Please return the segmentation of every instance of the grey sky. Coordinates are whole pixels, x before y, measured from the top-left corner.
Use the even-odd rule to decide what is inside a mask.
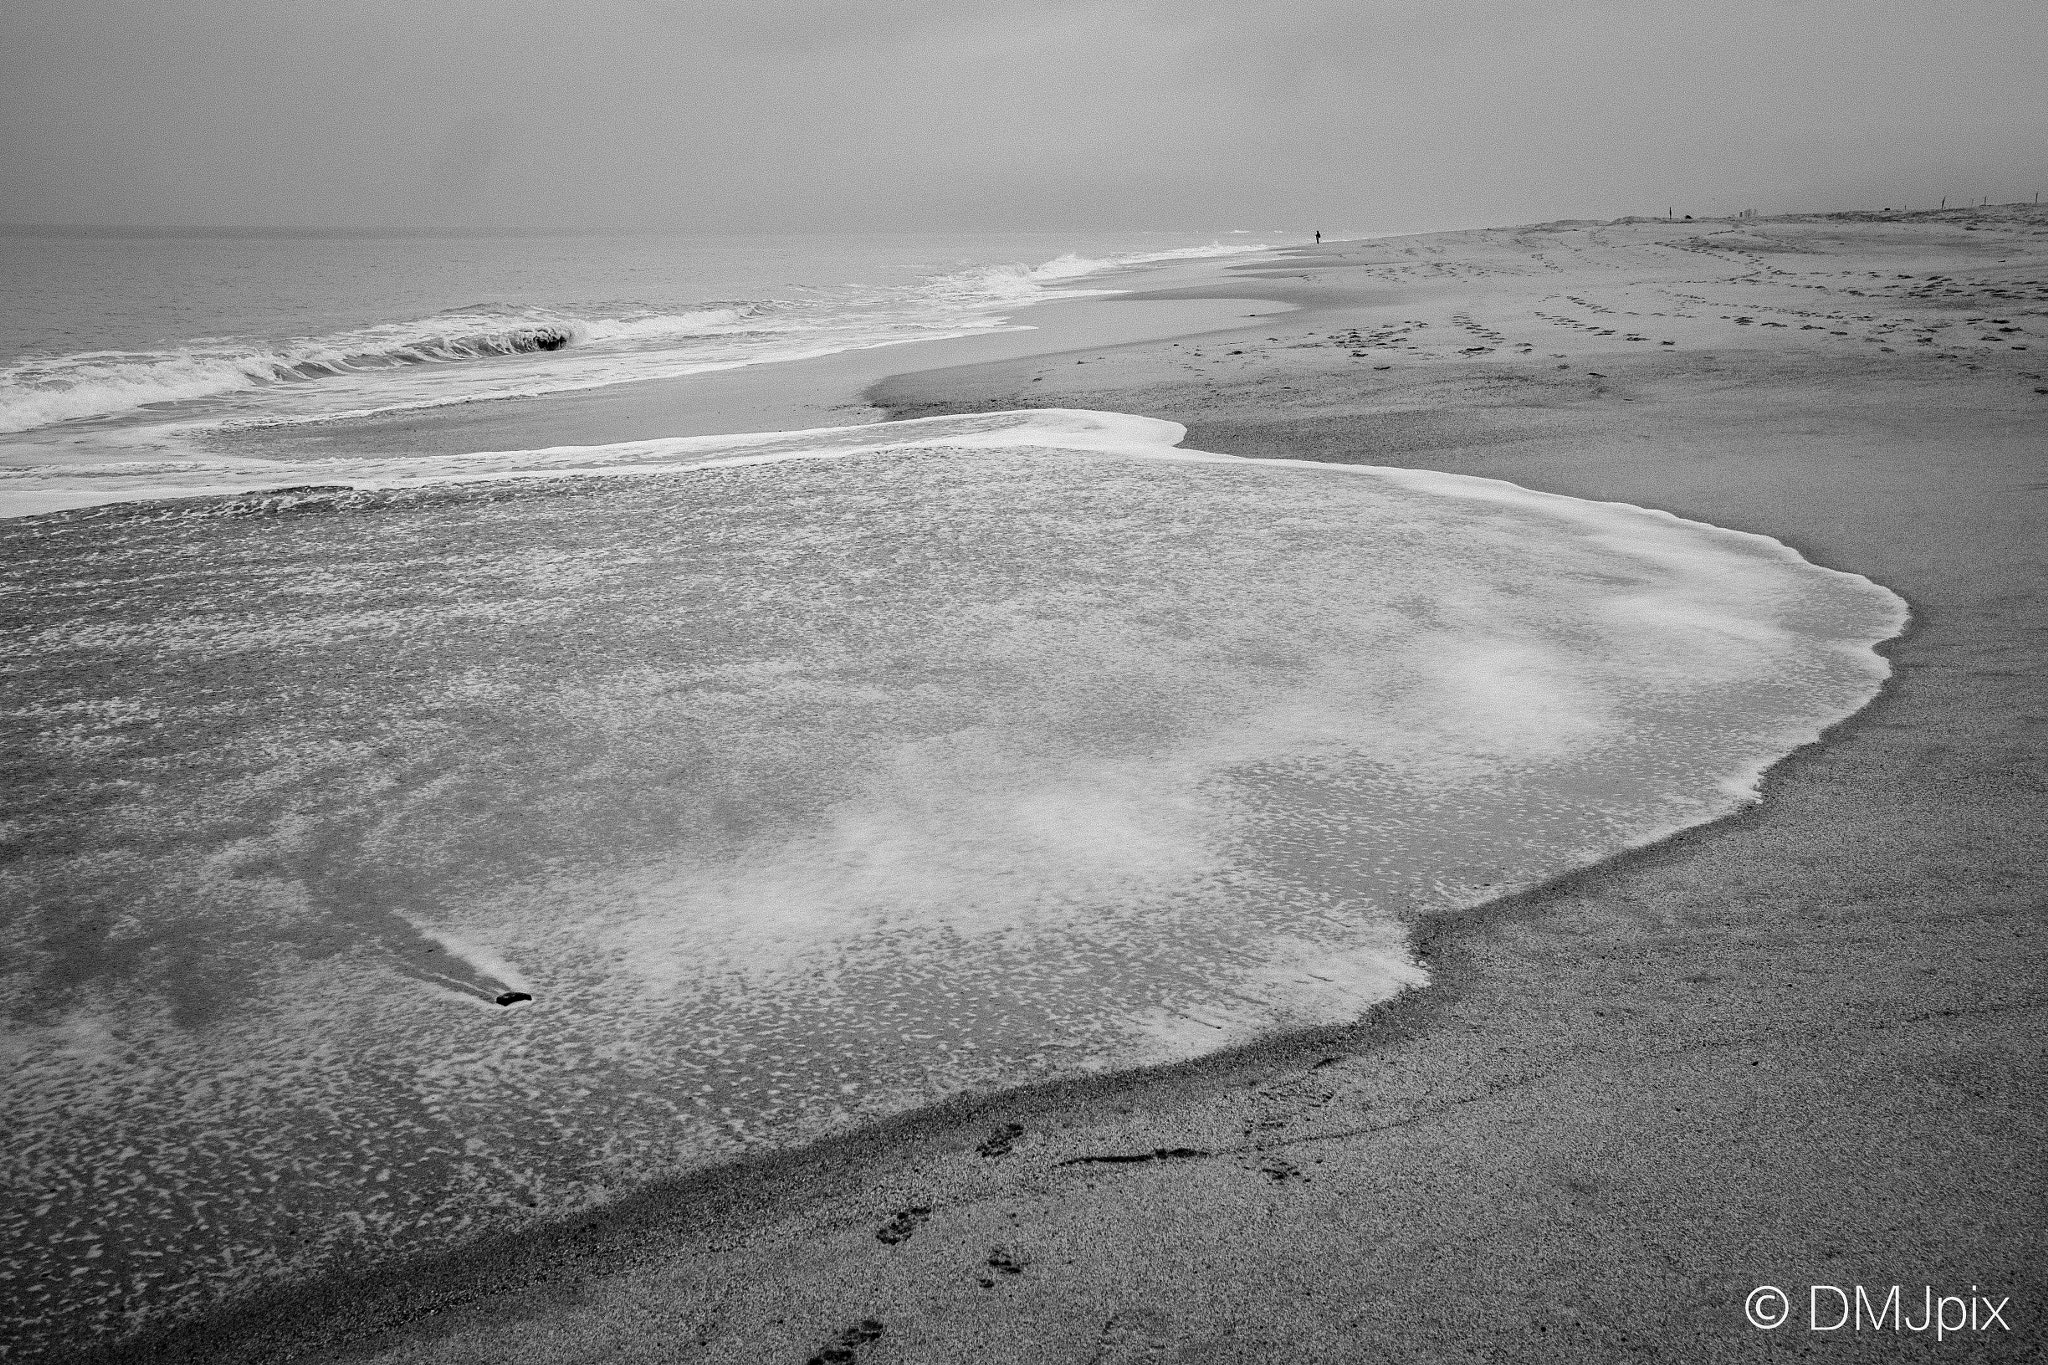
[[[1388,230],[1642,212],[1871,206],[2028,197],[2048,186],[2048,3],[2038,0],[1295,0],[1239,5],[1208,0],[812,0],[364,0],[308,6],[237,0],[8,0],[0,15],[0,222],[668,229],[1281,227]]]

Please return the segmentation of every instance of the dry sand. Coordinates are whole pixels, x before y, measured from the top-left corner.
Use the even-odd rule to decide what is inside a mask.
[[[2038,1358],[2048,1326],[2044,932],[2044,499],[2048,467],[2048,214],[2014,208],[1911,217],[1563,225],[1324,246],[1252,275],[1222,271],[1197,293],[1300,304],[1243,330],[901,376],[869,394],[898,415],[1037,404],[1105,408],[1181,420],[1200,449],[1438,468],[1652,507],[1781,537],[1823,563],[1868,574],[1909,597],[1916,615],[1879,702],[1772,772],[1764,806],[1529,895],[1425,926],[1418,942],[1435,981],[1344,1029],[1169,1070],[955,1104],[849,1139],[652,1190],[603,1216],[362,1283],[329,1285],[137,1348],[133,1358],[600,1361],[1121,1362],[1760,1359],[1808,1352],[1892,1360],[1923,1350],[1893,1333],[1806,1332],[1805,1285],[1906,1285],[1915,1318],[1921,1289],[2004,1298],[2010,1331],[1952,1337],[1938,1349],[1959,1359]],[[1792,1289],[1800,1317],[1772,1334],[1745,1325],[1743,1298],[1759,1282]]]

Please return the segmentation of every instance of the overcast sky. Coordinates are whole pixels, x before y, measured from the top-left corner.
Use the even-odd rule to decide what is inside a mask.
[[[1656,212],[1779,211],[2030,197],[2048,186],[2048,0],[810,0],[329,0],[5,0],[0,6],[0,222],[666,230],[1322,227],[1381,231]]]

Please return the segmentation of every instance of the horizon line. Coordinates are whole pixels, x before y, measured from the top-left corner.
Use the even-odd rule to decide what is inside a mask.
[[[897,229],[865,228],[846,233],[825,228],[768,232],[740,230],[690,230],[647,228],[522,229],[493,226],[384,226],[212,224],[119,224],[0,221],[0,236],[19,237],[42,235],[97,236],[120,238],[192,237],[259,238],[387,238],[506,237],[510,238],[683,236],[730,237],[848,235],[898,236],[907,235],[959,236],[1028,233],[1136,233],[1208,231],[1233,234],[1244,230],[1155,227],[1046,227]],[[1747,214],[1757,218],[1821,217],[1848,214],[1910,215],[1965,212],[1974,209],[2040,206],[2036,198],[1931,207],[1794,209],[1759,214],[1752,210],[1686,215],[1631,213],[1609,218],[1563,218],[1376,233],[1372,236],[1398,236],[1530,226],[1551,222],[1694,221],[1735,221]]]

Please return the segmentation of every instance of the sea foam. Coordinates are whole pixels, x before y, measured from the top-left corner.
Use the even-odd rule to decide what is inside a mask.
[[[692,306],[657,308],[631,303],[562,307],[490,302],[319,335],[284,338],[202,337],[155,349],[25,357],[0,366],[0,436],[96,419],[139,420],[196,430],[330,421],[476,402],[569,392],[1001,329],[1016,308],[1040,302],[1107,292],[1087,280],[1115,269],[1256,252],[1256,245],[1214,245],[1096,257],[1068,254],[1040,264],[1002,263],[934,274],[901,285],[795,290],[785,297],[706,301]]]
[[[1757,774],[1874,695],[1904,604],[1869,580],[1813,565],[1779,542],[1649,511],[1425,471],[1244,460],[1174,448],[1182,428],[1142,417],[1055,409],[812,431],[390,461],[94,473],[69,493],[97,501],[223,492],[0,525],[15,677],[4,718],[25,773],[10,820],[24,854],[0,870],[7,1000],[4,1255],[10,1286],[62,1286],[7,1305],[13,1333],[204,1304],[237,1287],[362,1257],[407,1255],[534,1215],[593,1205],[658,1174],[821,1135],[949,1094],[1191,1056],[1278,1028],[1339,1022],[1425,978],[1405,943],[1416,917],[1506,894],[1753,801]],[[483,1003],[508,989],[536,997],[516,1010]]]

